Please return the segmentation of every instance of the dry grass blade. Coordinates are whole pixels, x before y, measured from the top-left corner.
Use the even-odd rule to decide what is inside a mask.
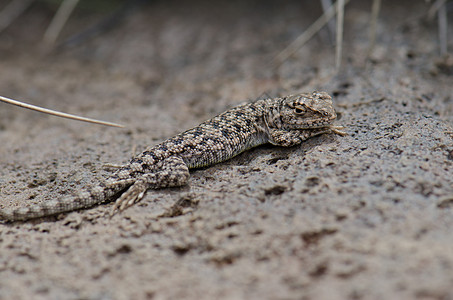
[[[442,6],[445,4],[446,0],[436,0],[432,5],[428,11],[428,19],[433,19],[436,13],[440,8]]]
[[[47,44],[53,45],[58,37],[64,25],[67,21],[79,1],[80,0],[64,0],[51,22],[44,35],[44,40]]]
[[[335,63],[335,67],[336,71],[338,71],[341,65],[342,50],[343,34],[344,9],[345,1],[346,0],[337,0],[337,21],[336,42],[336,50]]]
[[[377,21],[380,10],[381,4],[381,0],[373,0],[371,15],[370,22],[370,30],[369,34],[370,38],[370,41],[367,53],[367,58],[370,56],[373,49],[375,45],[377,28]]]
[[[43,113],[70,119],[75,120],[107,126],[123,128],[125,126],[119,124],[88,118],[74,115],[66,113],[56,111],[40,107],[22,102],[1,96],[0,97],[0,101],[10,104],[25,108]]]
[[[0,32],[1,32],[5,29],[19,16],[32,4],[33,0],[12,0],[0,13]]]
[[[440,50],[440,54],[443,55],[447,54],[447,27],[448,23],[447,18],[447,11],[445,1],[444,1],[443,5],[440,6],[438,12],[438,28],[439,36]]]
[[[330,41],[333,43],[336,31],[335,24],[335,18],[333,18],[327,22],[327,28],[329,33]],[[333,4],[332,5],[332,0],[322,0],[320,1],[324,12],[330,8]]]
[[[273,59],[272,63],[274,66],[278,66],[281,64],[293,54],[309,40],[324,26],[325,26],[327,22],[335,16],[336,12],[336,8],[338,4],[337,1],[336,5],[332,6],[324,12],[324,14],[320,17],[304,32],[298,37],[288,46],[283,50]],[[351,0],[344,0],[344,6]]]
[[[432,5],[428,11],[428,19],[433,19],[437,11],[438,21],[438,30],[440,49],[440,54],[443,55],[447,54],[447,26],[448,24],[447,17],[446,0],[436,0]]]

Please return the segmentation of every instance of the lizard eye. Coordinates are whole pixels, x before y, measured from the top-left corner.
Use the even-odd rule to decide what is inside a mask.
[[[296,107],[294,110],[295,113],[298,114],[303,114],[305,111],[301,109]]]

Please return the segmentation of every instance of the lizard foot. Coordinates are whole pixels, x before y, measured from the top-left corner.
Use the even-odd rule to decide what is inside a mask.
[[[122,211],[136,203],[140,201],[144,196],[148,187],[148,185],[146,181],[142,179],[138,179],[132,186],[117,199],[110,214],[110,218],[117,213]]]

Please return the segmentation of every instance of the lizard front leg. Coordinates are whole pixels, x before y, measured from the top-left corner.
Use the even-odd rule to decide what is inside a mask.
[[[330,128],[313,128],[315,129],[295,130],[290,131],[279,129],[271,129],[269,132],[269,142],[274,145],[286,147],[289,147],[301,144],[304,141],[314,136],[320,135],[322,134],[331,132]]]
[[[128,190],[121,195],[115,202],[111,215],[113,215],[117,210],[122,211],[126,208],[131,206],[141,200],[144,196],[148,188],[149,189],[153,189],[186,185],[188,183],[189,175],[189,171],[188,167],[184,162],[181,157],[173,156],[163,160],[163,161],[158,164],[158,168],[154,169],[150,172],[144,174],[137,178],[135,182],[130,186]]]

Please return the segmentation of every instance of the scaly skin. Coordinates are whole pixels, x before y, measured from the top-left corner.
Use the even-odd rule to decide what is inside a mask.
[[[182,186],[188,184],[189,176],[189,169],[209,166],[229,159],[251,148],[268,143],[279,146],[287,147],[297,145],[311,137],[322,134],[331,132],[343,135],[339,127],[330,125],[337,118],[330,96],[324,92],[313,92],[272,99],[260,100],[233,108],[199,125],[146,150],[131,160],[129,164],[118,169],[107,181],[87,189],[75,196],[47,202],[38,206],[9,210],[0,210],[0,219],[7,220],[26,220],[90,207],[111,200],[116,195],[123,193],[116,201],[112,213],[123,210],[142,199],[148,189]]]

